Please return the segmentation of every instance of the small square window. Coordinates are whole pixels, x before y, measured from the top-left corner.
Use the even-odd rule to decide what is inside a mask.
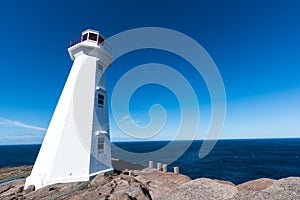
[[[104,104],[104,95],[98,93],[98,97],[97,101],[98,103],[98,107],[101,107],[102,108]]]
[[[99,62],[98,65],[98,70],[103,71],[103,67]]]
[[[90,32],[89,35],[89,40],[97,41],[97,34],[93,33]]]
[[[104,100],[104,96],[102,94],[98,94],[98,99],[103,100]]]
[[[104,137],[102,136],[98,136],[98,149],[99,151],[103,151],[104,149]]]
[[[103,107],[104,101],[99,99],[98,99],[98,104],[102,105]]]

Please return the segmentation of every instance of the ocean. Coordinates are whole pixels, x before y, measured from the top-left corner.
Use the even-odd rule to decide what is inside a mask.
[[[256,139],[234,140],[219,140],[212,151],[204,158],[200,159],[198,155],[200,147],[203,141],[193,141],[190,147],[174,162],[168,165],[168,171],[172,171],[174,166],[180,167],[180,173],[188,176],[193,179],[203,177],[230,181],[236,184],[263,177],[277,179],[290,176],[300,176],[300,138],[298,139]],[[41,145],[4,145],[0,147],[0,168],[34,164],[37,155]],[[131,152],[142,153],[155,151],[167,145],[169,141],[149,141],[145,142],[114,142],[118,147]],[[121,159],[146,166],[149,158],[136,160],[136,157],[121,157],[124,155],[118,155],[113,147],[112,152],[112,156]],[[159,160],[163,163],[169,161],[165,160]],[[177,142],[179,147],[181,142]],[[166,154],[164,159],[168,157]]]

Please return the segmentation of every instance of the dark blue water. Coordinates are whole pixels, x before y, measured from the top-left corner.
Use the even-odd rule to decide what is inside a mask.
[[[38,154],[40,147],[40,145],[0,145],[0,168],[5,167],[12,167],[24,165],[33,165]]]
[[[253,139],[249,140],[219,140],[213,150],[204,159],[199,159],[198,154],[202,141],[194,141],[187,151],[177,160],[168,166],[168,170],[172,171],[173,166],[180,166],[180,173],[187,175],[192,178],[206,177],[218,179],[227,180],[237,184],[250,180],[264,177],[277,179],[289,176],[300,176],[300,139]],[[37,155],[40,145],[25,145],[23,146],[0,146],[0,167],[27,165],[33,164]],[[159,149],[169,143],[162,141],[160,142],[123,142],[113,143],[121,148],[133,152],[151,152]],[[146,165],[148,158],[138,161],[133,158],[127,158],[125,160]],[[113,149],[113,157],[121,157],[115,154]],[[164,163],[164,160],[159,161]]]

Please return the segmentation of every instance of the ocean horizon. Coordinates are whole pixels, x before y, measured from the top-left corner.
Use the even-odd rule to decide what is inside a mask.
[[[173,167],[178,166],[180,169],[180,173],[188,176],[193,179],[204,177],[230,181],[236,184],[242,183],[251,180],[261,178],[267,178],[278,179],[290,176],[300,176],[300,138],[261,138],[259,139],[226,139],[218,140],[212,151],[204,158],[200,159],[198,156],[199,150],[203,140],[197,140],[193,141],[187,150],[174,162],[168,165],[168,171],[173,171]],[[0,145],[0,168],[7,167],[13,167],[25,165],[33,165],[42,144],[25,144],[23,145]],[[152,152],[161,149],[172,141],[122,141],[120,142],[113,142],[112,151],[112,157],[121,159],[125,161],[147,166],[149,159],[138,159],[134,157],[128,157],[128,155],[117,154],[114,145],[126,151],[137,153],[143,153]],[[160,159],[155,159],[162,163],[168,163],[173,160],[168,160],[168,153]],[[187,141],[175,141],[178,146]],[[168,152],[171,154],[177,151],[175,148],[174,152]]]

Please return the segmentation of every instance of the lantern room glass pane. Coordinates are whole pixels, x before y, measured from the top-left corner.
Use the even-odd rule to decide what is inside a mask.
[[[96,41],[97,41],[97,34],[93,33],[90,32],[89,35],[89,40]]]
[[[87,37],[88,33],[84,34],[82,37],[82,41],[88,40],[87,39]]]
[[[104,40],[100,35],[98,39],[98,44],[103,44]]]

